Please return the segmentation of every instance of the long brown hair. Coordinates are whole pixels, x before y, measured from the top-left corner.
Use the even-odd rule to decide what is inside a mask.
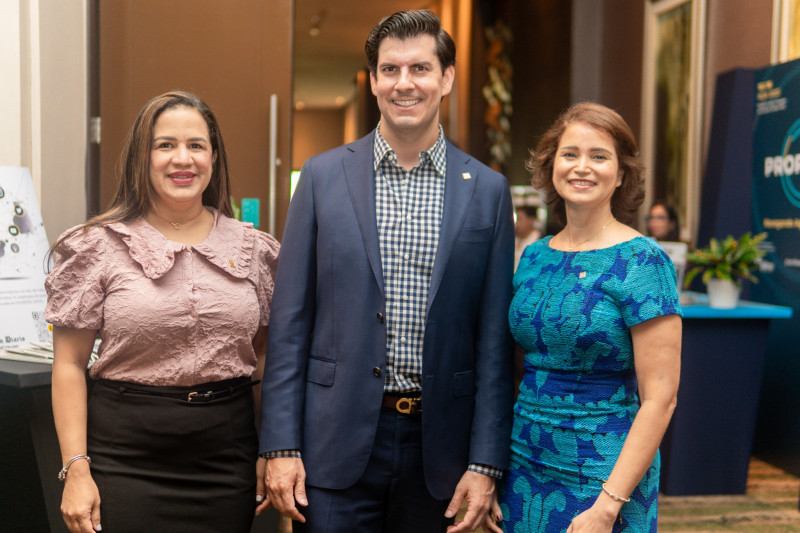
[[[536,188],[544,190],[553,215],[560,222],[565,222],[566,209],[564,200],[557,194],[553,181],[553,169],[555,157],[561,137],[568,126],[574,123],[581,123],[609,134],[614,141],[623,183],[614,192],[611,199],[611,210],[614,217],[624,223],[630,224],[635,222],[638,209],[644,200],[644,167],[638,157],[638,150],[632,131],[625,121],[618,113],[603,105],[591,102],[581,102],[573,105],[561,114],[541,138],[535,150],[531,151],[531,156],[526,162],[526,167],[532,174],[532,185]]]
[[[220,214],[232,217],[233,213],[230,198],[230,186],[226,152],[220,129],[215,115],[208,105],[195,95],[187,92],[171,91],[155,97],[145,104],[138,115],[126,138],[117,167],[119,179],[116,192],[109,209],[87,221],[73,230],[77,231],[142,217],[148,213],[153,204],[154,191],[150,179],[150,152],[152,147],[154,126],[158,118],[165,110],[181,107],[196,110],[203,118],[207,124],[214,159],[211,179],[202,196],[202,203],[217,209]],[[64,235],[52,246],[53,250],[72,232]]]

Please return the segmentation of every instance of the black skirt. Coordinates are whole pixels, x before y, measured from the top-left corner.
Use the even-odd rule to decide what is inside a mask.
[[[91,471],[99,489],[101,522],[104,533],[139,533],[143,531],[184,532],[249,532],[255,511],[255,465],[258,449],[254,417],[253,392],[247,378],[195,387],[145,387],[101,380],[93,386],[89,402],[87,428],[88,453],[92,459]],[[236,390],[224,397],[191,401],[158,394],[169,394],[223,388],[233,383],[237,385]]]

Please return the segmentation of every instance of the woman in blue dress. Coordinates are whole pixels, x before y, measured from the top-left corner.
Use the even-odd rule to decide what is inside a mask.
[[[514,279],[515,294],[509,312],[510,329],[525,353],[525,373],[516,403],[511,446],[511,466],[501,483],[499,500],[485,524],[486,530],[501,531],[491,520],[502,518],[502,530],[507,533],[550,532],[655,532],[659,469],[658,447],[676,404],[680,367],[681,315],[674,266],[658,245],[626,224],[634,220],[643,199],[643,172],[632,131],[617,113],[596,103],[579,103],[564,112],[542,138],[529,163],[534,187],[547,190],[552,213],[567,224],[561,232],[530,245],[524,252]]]

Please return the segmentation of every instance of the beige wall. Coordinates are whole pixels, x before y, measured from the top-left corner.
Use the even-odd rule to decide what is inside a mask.
[[[343,144],[345,132],[345,111],[341,109],[308,109],[294,112],[294,120],[292,140],[293,149],[292,162],[292,170],[299,170],[305,161],[310,157]]]
[[[87,79],[86,8],[85,1],[40,0],[39,21],[41,80],[41,182],[40,203],[49,240],[53,241],[65,230],[84,221],[86,214],[87,95]]]
[[[32,175],[49,240],[53,241],[64,230],[83,221],[86,213],[85,174],[86,128],[86,89],[85,0],[65,2],[57,0],[0,0],[0,86],[0,165],[29,167]]]
[[[706,59],[706,73],[704,103],[703,161],[705,163],[717,76],[721,73],[737,68],[760,68],[770,64],[770,53],[772,22],[772,3],[761,0],[708,0]]]

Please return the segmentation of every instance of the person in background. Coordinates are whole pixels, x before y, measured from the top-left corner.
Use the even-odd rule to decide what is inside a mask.
[[[371,32],[365,44],[372,88],[382,115],[377,128],[362,139],[314,157],[305,163],[289,210],[278,269],[264,382],[260,453],[265,459],[269,502],[292,520],[294,533],[429,533],[474,531],[489,513],[496,479],[507,465],[513,400],[511,338],[505,317],[510,300],[513,269],[513,214],[509,187],[505,178],[456,148],[445,137],[438,121],[442,98],[450,93],[454,78],[455,45],[434,14],[422,10],[397,12],[381,21]],[[463,520],[452,522],[465,499],[468,503]]]
[[[271,299],[279,246],[274,238],[232,218],[227,158],[219,126],[211,109],[194,94],[171,91],[153,98],[142,108],[126,140],[120,161],[121,177],[111,209],[64,233],[54,245],[55,263],[46,280],[46,319],[53,324],[54,359],[52,377],[53,412],[64,466],[58,476],[64,483],[61,511],[70,530],[75,533],[160,531],[249,532],[258,500],[256,482],[257,442],[253,386],[261,378]],[[97,334],[101,340],[98,357],[89,370],[92,386],[87,402],[86,370]]]
[[[516,219],[514,227],[515,235],[515,260],[514,265],[515,271],[518,266],[520,258],[525,248],[540,238],[540,233],[537,227],[537,208],[534,206],[518,206],[515,211],[516,213]]]
[[[677,213],[674,207],[669,204],[659,201],[652,205],[646,218],[648,235],[659,241],[671,241],[676,242],[680,241],[680,228]]]
[[[680,367],[681,312],[674,268],[662,248],[627,225],[634,220],[643,198],[642,168],[631,129],[614,110],[589,102],[573,105],[560,116],[541,139],[529,162],[533,186],[546,191],[552,214],[567,224],[561,231],[527,247],[514,278],[514,294],[508,317],[513,336],[526,353],[525,373],[514,410],[510,468],[501,483],[498,513],[503,515],[502,532],[655,532],[659,471],[658,447],[676,404]],[[488,520],[486,530],[501,531]]]

